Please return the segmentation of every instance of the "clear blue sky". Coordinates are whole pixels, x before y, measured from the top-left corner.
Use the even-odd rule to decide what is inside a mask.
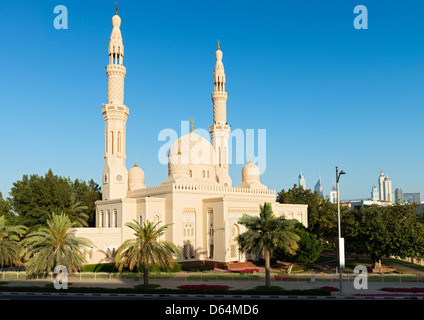
[[[348,173],[341,180],[342,199],[367,197],[381,170],[390,175],[394,189],[399,186],[406,192],[424,192],[423,150],[424,62],[424,1],[323,1],[138,1],[120,0],[119,5],[125,49],[124,63],[127,68],[125,87],[125,104],[131,109],[127,125],[127,168],[132,167],[134,153],[145,172],[147,186],[159,185],[167,176],[167,168],[158,162],[157,153],[163,142],[157,140],[161,129],[172,128],[179,131],[180,121],[195,117],[195,127],[207,128],[212,122],[212,77],[215,60],[216,40],[220,39],[227,79],[227,120],[233,129],[266,129],[267,166],[261,182],[278,191],[292,187],[302,168],[308,187],[313,188],[320,172],[325,194],[329,193],[337,165]],[[4,1],[0,7],[0,38],[2,42],[0,79],[1,113],[0,191],[7,196],[13,182],[28,174],[36,173],[42,175],[50,168],[58,175],[86,180],[93,178],[100,184],[103,165],[104,125],[101,108],[107,101],[107,81],[105,66],[108,62],[107,51],[116,1],[17,1]],[[368,30],[355,30],[353,8],[360,3],[368,8]],[[56,30],[53,25],[55,5],[65,5],[68,9],[68,30]],[[235,186],[241,181],[241,165],[233,165],[230,172]]]

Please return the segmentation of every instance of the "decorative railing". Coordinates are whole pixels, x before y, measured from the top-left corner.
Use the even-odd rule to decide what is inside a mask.
[[[174,190],[176,191],[199,192],[203,192],[225,194],[240,194],[263,195],[270,195],[275,196],[275,190],[265,189],[256,189],[236,187],[229,187],[218,185],[185,184],[171,183],[173,184],[168,184],[157,186],[131,191],[127,194],[131,197],[135,197],[148,196],[170,192]]]

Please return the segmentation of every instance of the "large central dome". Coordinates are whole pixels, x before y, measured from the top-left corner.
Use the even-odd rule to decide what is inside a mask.
[[[178,181],[176,180],[186,181],[194,179],[198,182],[216,183],[216,162],[214,149],[211,143],[203,137],[191,131],[190,133],[183,136],[173,143],[169,150],[168,159],[168,178],[163,183]]]

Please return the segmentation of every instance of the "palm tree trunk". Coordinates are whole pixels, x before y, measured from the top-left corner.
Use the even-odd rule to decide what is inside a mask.
[[[144,273],[144,285],[148,285],[149,284],[148,275],[148,267],[147,265],[143,265]]]
[[[270,254],[269,250],[265,250],[264,254],[265,266],[265,277],[266,287],[269,288],[270,286]]]

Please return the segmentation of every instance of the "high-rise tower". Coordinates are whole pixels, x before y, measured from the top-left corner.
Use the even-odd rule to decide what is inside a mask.
[[[314,188],[314,192],[315,191],[321,196],[323,196],[323,188],[321,180],[321,178],[320,176]]]
[[[301,172],[299,175],[298,180],[298,184],[299,188],[302,187],[305,191],[306,189],[306,181],[302,171]]]
[[[226,112],[227,93],[225,91],[225,85],[226,81],[224,67],[222,61],[223,54],[219,46],[219,40],[218,42],[218,47],[216,53],[215,52],[216,61],[213,78],[214,90],[212,94],[213,108],[213,125],[209,127],[210,135],[211,133],[212,144],[215,152],[215,156],[214,160],[217,165],[216,176],[218,182],[225,186],[232,187],[232,181],[229,175],[228,152],[228,147],[229,137],[231,130],[231,126],[227,125]]]
[[[102,111],[105,123],[105,142],[104,165],[102,181],[102,188],[103,200],[122,198],[126,198],[128,187],[128,173],[125,162],[126,158],[126,123],[129,113],[129,109],[124,104],[124,81],[126,73],[126,69],[123,64],[124,48],[120,28],[121,20],[116,9],[116,12],[112,19],[112,23],[113,27],[109,44],[109,63],[106,67],[106,71],[108,79],[108,104],[103,104]]]
[[[330,201],[331,203],[335,203],[336,205],[337,201],[337,190],[335,186],[334,187],[334,183],[333,181],[332,186],[330,193]]]
[[[378,179],[379,187],[379,200],[391,201],[392,202],[393,201],[392,188],[392,183],[389,177],[384,175],[383,171],[382,170]]]

